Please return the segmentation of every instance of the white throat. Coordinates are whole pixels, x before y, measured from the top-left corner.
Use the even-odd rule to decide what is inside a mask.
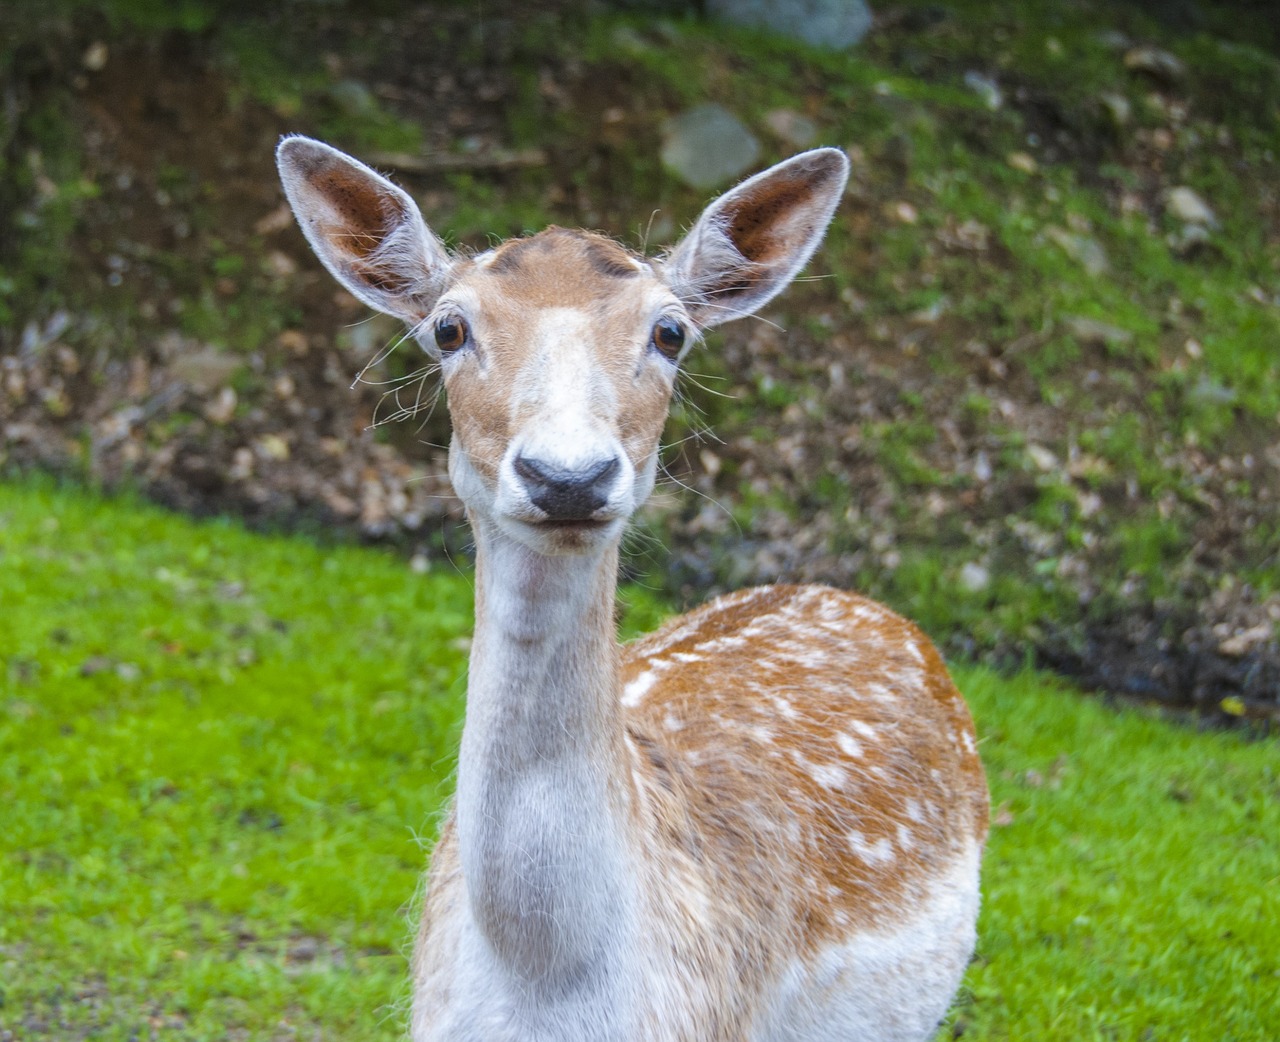
[[[617,559],[616,543],[593,554],[543,557],[481,518],[473,518],[477,544],[477,622],[470,663],[467,711],[458,772],[457,821],[461,858],[473,918],[497,960],[520,986],[565,995],[586,990],[602,1002],[621,998],[608,994],[613,971],[634,937],[636,852],[630,849],[631,791],[621,765],[625,762],[613,614]]]

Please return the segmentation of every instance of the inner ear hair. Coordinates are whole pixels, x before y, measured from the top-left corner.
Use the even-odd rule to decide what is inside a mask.
[[[285,191],[296,217],[315,253],[340,283],[369,306],[415,324],[426,315],[443,288],[451,263],[443,246],[427,228],[410,196],[384,177],[353,158],[322,143],[302,136],[284,139],[278,150],[278,164]]]
[[[688,235],[667,257],[663,266],[672,289],[684,301],[698,324],[705,327],[752,313],[781,291],[808,261],[819,244],[839,202],[848,174],[849,162],[841,150],[826,148],[803,153],[752,177],[716,200],[707,209]]]

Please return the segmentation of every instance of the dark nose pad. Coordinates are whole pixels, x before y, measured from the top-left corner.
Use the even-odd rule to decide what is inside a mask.
[[[532,502],[552,520],[585,520],[606,503],[609,492],[620,468],[620,461],[616,456],[578,469],[563,469],[533,458],[518,456],[513,463],[514,470],[523,483]]]

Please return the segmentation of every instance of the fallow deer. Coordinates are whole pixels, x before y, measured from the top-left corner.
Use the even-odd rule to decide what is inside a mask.
[[[970,717],[935,648],[914,625],[864,597],[818,586],[773,586],[728,594],[621,648],[614,632],[618,557],[623,528],[654,487],[661,432],[682,360],[708,327],[753,313],[783,289],[813,255],[841,199],[849,164],[839,149],[809,150],[749,179],[713,202],[677,247],[657,259],[637,255],[601,235],[553,228],[472,256],[452,255],[427,227],[410,195],[358,161],[309,138],[287,137],[278,148],[279,171],[295,216],[322,263],[359,300],[402,321],[441,370],[453,427],[448,470],[475,534],[476,612],[455,801],[434,850],[413,966],[412,1036],[415,1042],[851,1040],[926,1040],[947,1010],[973,948],[989,802]]]

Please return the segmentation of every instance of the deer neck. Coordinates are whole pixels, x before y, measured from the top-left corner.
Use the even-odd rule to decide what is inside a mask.
[[[476,626],[471,654],[466,717],[458,768],[457,823],[462,863],[472,915],[495,956],[526,986],[572,987],[606,967],[624,947],[633,892],[634,862],[629,850],[630,782],[623,768],[623,728],[618,687],[618,650],[614,627],[617,544],[589,556],[542,557],[483,521],[473,522],[477,546]]]

